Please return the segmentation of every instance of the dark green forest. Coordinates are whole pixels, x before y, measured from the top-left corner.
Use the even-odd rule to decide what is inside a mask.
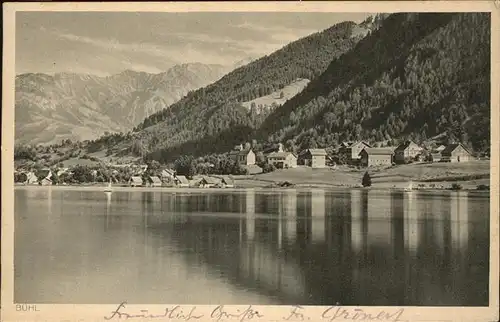
[[[261,137],[276,142],[280,141],[300,147],[313,146],[325,147],[346,140],[365,139],[373,142],[396,138],[400,139],[411,138],[420,142],[444,133],[444,140],[462,142],[475,150],[485,149],[490,143],[490,18],[488,13],[467,13],[463,14],[394,14],[385,19],[381,27],[358,43],[354,49],[334,60],[323,74],[311,82],[303,92],[290,100],[268,117],[258,133]]]

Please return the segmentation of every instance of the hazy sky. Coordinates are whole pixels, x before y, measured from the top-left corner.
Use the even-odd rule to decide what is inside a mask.
[[[103,12],[17,12],[16,17],[16,73],[39,72],[52,74],[58,72],[70,72],[106,75],[117,73],[127,69],[157,73],[167,70],[174,64],[192,62],[223,64],[230,64],[249,57],[257,58],[282,47],[288,43],[302,37],[327,28],[339,22],[349,20],[361,23],[369,14],[359,13],[153,13]]]

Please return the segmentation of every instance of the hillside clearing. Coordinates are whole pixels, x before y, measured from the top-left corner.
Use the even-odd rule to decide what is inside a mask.
[[[274,104],[278,106],[282,105],[287,101],[295,96],[299,93],[306,87],[310,80],[306,79],[297,79],[291,83],[280,90],[275,91],[270,94],[265,96],[259,97],[250,101],[244,102],[241,104],[249,110],[254,103],[256,107],[268,108]],[[283,93],[283,95],[280,94]]]

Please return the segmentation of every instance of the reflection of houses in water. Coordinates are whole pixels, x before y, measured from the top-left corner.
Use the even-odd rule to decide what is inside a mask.
[[[194,201],[192,199],[197,197],[196,195],[186,194],[181,194],[178,193],[174,194],[172,199],[173,207],[173,212],[174,212],[172,216],[174,221],[178,221],[183,222],[186,220],[185,213],[189,211],[188,210],[189,203],[191,203]],[[198,201],[193,203],[197,205],[198,206],[199,206],[200,200],[196,200]]]
[[[293,190],[287,190],[284,197],[285,223],[285,237],[290,244],[295,243],[297,234],[297,191]]]
[[[358,252],[362,250],[363,246],[363,234],[364,236],[363,227],[363,191],[355,189],[351,191],[351,242],[352,248]]]
[[[52,189],[53,188],[49,187],[47,193],[47,209],[49,216],[52,212]]]
[[[110,214],[111,204],[111,199],[112,193],[110,192],[105,192],[106,198],[106,204],[105,221],[105,229],[106,231],[109,227]]]
[[[240,255],[239,269],[242,275],[253,282],[253,284],[263,289],[274,290],[293,296],[302,295],[305,293],[305,279],[299,266],[293,263],[285,261],[285,259],[281,257],[270,248],[263,244],[256,242],[255,243],[242,245],[240,249]]]
[[[367,238],[369,244],[379,243],[388,245],[392,243],[392,223],[391,218],[392,202],[390,192],[374,191],[368,191],[367,204],[368,227]]]
[[[468,192],[464,191],[462,192],[454,192],[451,194],[450,209],[451,235],[452,243],[454,250],[460,250],[466,248],[468,245],[469,230],[468,215]]]
[[[325,191],[321,190],[313,190],[311,194],[311,221],[312,219],[311,228],[311,238],[313,242],[325,242]]]
[[[436,196],[432,196],[429,201],[430,205],[430,212],[433,217],[432,224],[432,228],[433,238],[437,246],[441,249],[443,249],[445,244],[445,220],[442,197]]]
[[[326,226],[334,228],[329,232],[325,232],[326,239],[331,241],[331,247],[301,243],[302,226],[297,224],[297,207],[304,196],[293,190],[284,190],[268,212],[259,209],[264,203],[260,192],[248,191],[234,196],[240,214],[233,216],[195,218],[185,226],[171,226],[160,231],[176,243],[170,243],[175,253],[189,252],[186,256],[186,267],[200,267],[198,271],[249,292],[277,298],[284,303],[321,304],[334,303],[339,298],[346,305],[361,303],[368,305],[384,305],[388,300],[396,301],[393,305],[407,305],[413,303],[431,303],[424,291],[432,284],[440,285],[432,293],[437,300],[441,287],[451,293],[455,288],[446,281],[451,268],[446,266],[449,260],[433,252],[425,237],[423,228],[417,224],[418,212],[425,213],[416,203],[427,201],[413,192],[400,192],[389,195],[377,193],[371,190],[355,190],[338,193],[338,200],[343,200],[344,209],[350,210],[351,218],[337,215],[342,211],[330,208],[333,203],[329,194],[325,194],[325,216],[328,221]],[[322,203],[313,192],[311,205],[307,205],[313,219],[315,214],[314,206]],[[418,257],[408,254],[405,246],[414,250],[418,242],[428,249],[421,249]],[[275,250],[281,239],[280,232],[293,243],[283,246],[283,251]],[[380,244],[392,235],[397,235],[397,247]],[[275,226],[276,220],[269,221],[260,214],[277,214],[280,226]],[[312,223],[309,235],[313,240],[317,238],[316,230]],[[424,228],[430,232],[432,225],[429,221]],[[385,219],[379,217],[390,212],[391,216]],[[252,241],[247,241],[245,235],[252,236]],[[376,212],[378,218],[373,218],[369,215]],[[395,249],[395,256],[390,256],[391,249]],[[343,238],[347,238],[347,242],[342,244]],[[451,236],[447,235],[448,244]],[[164,267],[168,270],[168,262]],[[196,255],[190,254],[194,250]]]
[[[418,206],[417,208],[416,192],[410,191],[404,193],[403,198],[404,233],[405,239],[405,244],[406,248],[412,251],[416,252],[418,246],[420,230],[419,213]]]
[[[154,191],[156,192],[151,192],[152,196],[152,207],[153,213],[160,211],[161,211],[162,207],[162,193],[160,192]]]
[[[277,236],[278,244],[278,249],[282,250],[281,249],[282,247],[283,233],[283,229],[284,223],[283,219],[284,215],[284,210],[283,199],[281,195],[278,201],[278,238]]]
[[[246,194],[246,229],[247,239],[249,240],[253,240],[255,235],[255,191],[251,189],[249,189]]]

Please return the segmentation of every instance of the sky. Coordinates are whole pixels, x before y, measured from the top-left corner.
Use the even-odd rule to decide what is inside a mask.
[[[356,22],[362,22],[369,14],[365,13],[297,13],[271,12],[267,13],[209,12],[172,13],[147,12],[142,13],[126,12],[16,12],[16,74],[29,73],[43,73],[52,74],[61,72],[91,74],[101,76],[106,76],[129,70],[159,73],[167,70],[175,64],[199,62],[200,63],[229,65],[248,58],[257,58],[270,53],[297,39],[325,29],[339,22],[350,20]]]

